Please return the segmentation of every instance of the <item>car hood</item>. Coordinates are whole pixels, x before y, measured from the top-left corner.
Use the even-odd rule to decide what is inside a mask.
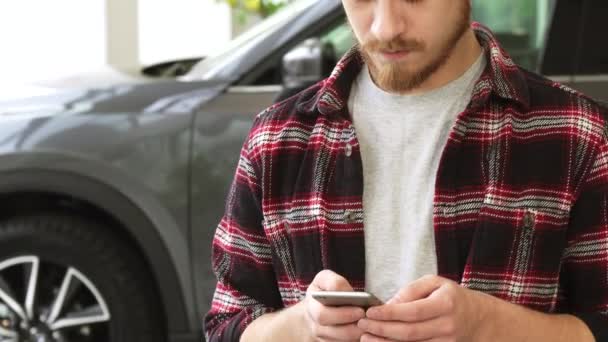
[[[139,84],[127,84],[111,86],[105,88],[52,90],[46,94],[7,100],[0,100],[0,117],[29,116],[51,115],[65,113],[128,113],[151,112],[191,112],[214,97],[228,86],[228,81],[181,82],[172,80],[167,81]]]

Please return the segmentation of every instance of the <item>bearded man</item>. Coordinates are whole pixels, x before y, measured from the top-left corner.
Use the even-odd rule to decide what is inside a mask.
[[[488,29],[471,21],[471,0],[343,0],[343,5],[358,44],[340,60],[330,77],[259,114],[243,147],[235,179],[213,245],[213,265],[218,281],[212,308],[204,320],[207,341],[425,341],[433,342],[522,341],[608,341],[608,128],[605,111],[590,98],[516,66]],[[385,303],[371,308],[325,306],[311,297],[310,291],[368,291]]]

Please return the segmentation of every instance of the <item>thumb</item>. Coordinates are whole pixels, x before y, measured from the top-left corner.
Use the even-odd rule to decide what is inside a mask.
[[[400,289],[396,295],[387,302],[387,304],[404,303],[410,302],[425,298],[427,297],[442,286],[444,282],[441,277],[431,275],[427,275],[418,279],[404,287]]]
[[[311,284],[309,288],[310,290],[323,291],[355,291],[345,278],[330,270],[323,270],[316,275]]]

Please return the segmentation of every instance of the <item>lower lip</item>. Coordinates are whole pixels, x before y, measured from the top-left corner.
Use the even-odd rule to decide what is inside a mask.
[[[405,51],[400,51],[402,52],[390,52],[392,53],[381,52],[381,54],[385,59],[390,60],[398,60],[404,58],[409,55],[409,52]]]

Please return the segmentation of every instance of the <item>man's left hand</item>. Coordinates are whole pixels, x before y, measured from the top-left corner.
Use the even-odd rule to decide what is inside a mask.
[[[451,280],[436,276],[429,275],[421,278],[404,287],[390,300],[386,304],[368,309],[365,319],[360,320],[358,326],[366,332],[360,342],[413,341],[444,342],[470,342],[479,340],[479,329],[485,313],[485,309],[491,306],[491,296],[486,294],[465,288]]]

